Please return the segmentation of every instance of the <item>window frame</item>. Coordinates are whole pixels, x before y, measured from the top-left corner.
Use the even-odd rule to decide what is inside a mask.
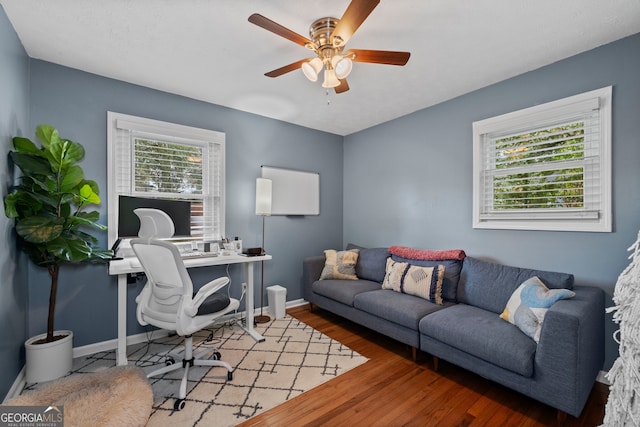
[[[217,217],[218,229],[206,233],[197,239],[220,240],[225,234],[225,166],[226,161],[225,150],[225,133],[108,111],[107,116],[107,143],[108,147],[107,160],[108,202],[108,242],[111,247],[118,238],[119,195],[147,197],[155,193],[134,191],[134,139],[152,135],[156,140],[173,144],[197,145],[203,147],[210,157],[208,168],[203,167],[203,199],[209,198],[208,202],[203,200],[204,209],[210,206],[210,220],[215,222]],[[185,199],[199,198],[186,195]],[[212,202],[215,196],[217,203]]]
[[[474,122],[472,126],[473,136],[473,229],[495,229],[565,231],[612,232],[611,171],[611,121],[612,87],[608,86],[573,96]],[[599,182],[598,188],[600,199],[594,212],[576,213],[572,215],[560,210],[553,212],[515,210],[510,212],[484,211],[483,201],[493,194],[493,185],[483,186],[483,178],[491,169],[484,166],[491,161],[484,146],[492,139],[496,140],[509,134],[521,134],[535,131],[550,124],[570,123],[569,117],[563,121],[557,119],[582,114],[587,115],[591,111],[596,111],[599,129],[597,133],[598,140],[597,165],[595,169],[585,168],[585,182],[597,174]],[[585,194],[585,200],[590,195]]]

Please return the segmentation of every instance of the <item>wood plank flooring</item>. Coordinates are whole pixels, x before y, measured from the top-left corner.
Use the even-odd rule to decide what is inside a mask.
[[[311,312],[306,305],[287,310],[288,314],[298,319],[355,350],[370,360],[366,363],[324,384],[245,422],[242,426],[424,426],[518,426],[538,427],[556,425],[557,410],[456,366],[441,360],[438,372],[434,371],[431,357],[422,353],[417,363],[412,361],[410,349],[405,345],[318,308]],[[597,382],[580,418],[567,416],[564,426],[597,426],[602,423],[608,391],[607,386]]]

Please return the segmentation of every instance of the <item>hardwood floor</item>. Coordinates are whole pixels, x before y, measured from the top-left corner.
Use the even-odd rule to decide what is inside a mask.
[[[436,373],[433,369],[432,358],[423,353],[417,362],[412,361],[410,350],[407,346],[318,308],[311,312],[306,305],[288,310],[288,314],[298,319],[355,350],[371,360],[366,363],[324,384],[245,422],[241,426],[318,426],[322,425],[345,426],[547,426],[556,425],[557,410],[442,360]],[[597,382],[580,418],[567,416],[564,426],[597,426],[602,423],[608,388]]]

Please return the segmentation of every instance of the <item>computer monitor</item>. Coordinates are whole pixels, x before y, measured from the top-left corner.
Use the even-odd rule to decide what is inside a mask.
[[[138,208],[152,208],[159,209],[165,212],[170,216],[174,223],[175,231],[174,237],[191,237],[191,202],[183,200],[160,199],[126,196],[119,196],[118,219],[118,238],[130,238],[137,237],[140,225],[139,219],[133,211]]]

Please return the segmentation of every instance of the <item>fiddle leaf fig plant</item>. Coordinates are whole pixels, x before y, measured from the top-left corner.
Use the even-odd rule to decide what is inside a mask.
[[[95,181],[85,179],[83,170],[78,164],[85,156],[84,147],[80,144],[60,137],[57,128],[44,124],[37,127],[36,136],[40,143],[41,148],[27,138],[13,137],[14,150],[9,153],[10,160],[22,171],[19,183],[11,188],[4,200],[5,216],[14,219],[19,246],[36,265],[47,269],[51,278],[46,342],[54,341],[54,318],[60,266],[66,263],[105,262],[112,257],[112,250],[97,248],[98,239],[89,233],[90,229],[106,230],[106,226],[99,223],[99,212],[89,208],[100,204],[99,189]]]

